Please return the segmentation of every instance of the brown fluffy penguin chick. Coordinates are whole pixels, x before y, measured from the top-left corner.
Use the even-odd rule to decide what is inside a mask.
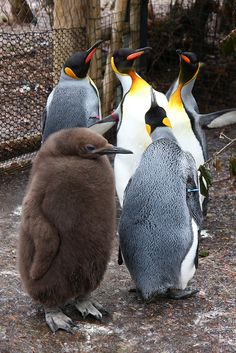
[[[27,192],[23,202],[18,254],[18,261],[21,278],[25,289],[32,298],[44,306],[46,321],[53,332],[61,329],[71,331],[74,323],[59,307],[71,299],[84,318],[89,314],[101,320],[100,306],[89,298],[90,293],[96,289],[103,277],[111,252],[113,238],[115,231],[115,192],[113,171],[106,154],[117,153],[132,153],[110,145],[105,138],[85,128],[75,128],[61,131],[51,135],[43,145],[34,160]]]

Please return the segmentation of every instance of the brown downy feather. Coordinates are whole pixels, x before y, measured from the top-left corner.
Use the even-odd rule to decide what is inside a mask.
[[[18,261],[21,278],[25,289],[33,299],[47,306],[61,305],[67,300],[74,297],[83,297],[96,289],[103,277],[110,256],[115,230],[115,192],[113,172],[107,156],[91,155],[84,150],[85,144],[91,144],[98,148],[109,145],[106,139],[84,128],[75,128],[61,131],[50,136],[38,153],[33,165],[26,196],[23,201],[23,209],[20,232],[18,255]]]

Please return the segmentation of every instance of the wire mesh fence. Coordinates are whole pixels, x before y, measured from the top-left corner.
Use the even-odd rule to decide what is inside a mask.
[[[210,0],[175,1],[149,0],[147,28],[142,18],[144,10],[140,11],[140,1],[126,1],[126,5],[122,10],[119,6],[124,2],[103,1],[98,17],[93,13],[80,27],[60,28],[63,24],[58,19],[56,24],[54,2],[49,0],[35,1],[18,0],[22,10],[13,11],[12,6],[16,1],[1,0],[0,5],[0,90],[1,94],[0,133],[0,172],[28,164],[21,161],[28,160],[23,154],[37,150],[41,140],[41,117],[48,95],[58,80],[63,63],[73,52],[87,48],[100,37],[105,40],[92,63],[90,74],[99,89],[104,115],[116,107],[119,97],[119,84],[110,67],[110,56],[113,51],[123,46],[137,48],[147,40],[147,44],[153,47],[152,55],[141,63],[146,67],[139,66],[140,72],[158,90],[166,92],[178,73],[178,58],[174,51],[178,48],[195,51],[205,64],[200,73],[194,92],[202,112],[206,112],[235,106],[236,71],[234,54],[225,59],[219,52],[219,42],[229,29],[233,29],[235,25],[232,18],[223,26],[222,2]],[[70,8],[71,18],[75,16]],[[22,4],[27,5],[23,12]],[[80,3],[87,4],[84,0]]]

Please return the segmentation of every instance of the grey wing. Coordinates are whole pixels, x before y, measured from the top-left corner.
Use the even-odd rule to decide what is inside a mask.
[[[42,114],[41,119],[41,128],[42,134],[43,136],[44,132],[47,116],[47,107],[45,107]]]
[[[200,114],[199,117],[199,121],[201,126],[209,128],[217,128],[225,126],[236,123],[236,108],[232,108],[230,109],[226,109],[211,113],[207,114]]]
[[[188,171],[186,187],[186,197],[187,203],[191,217],[194,219],[199,228],[201,228],[203,217],[200,201],[200,191],[198,185],[198,177],[196,168],[195,163],[191,154],[189,153],[185,153],[189,166]]]

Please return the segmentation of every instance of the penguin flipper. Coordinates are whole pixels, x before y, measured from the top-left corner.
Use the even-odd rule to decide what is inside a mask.
[[[58,232],[54,226],[46,219],[42,213],[37,214],[37,224],[35,221],[35,216],[32,222],[32,226],[29,229],[29,233],[33,240],[35,250],[31,267],[30,272],[30,276],[33,280],[37,280],[43,277],[50,268],[55,257],[57,253],[60,244],[60,240]]]
[[[218,128],[232,124],[236,123],[236,108],[231,108],[233,109],[226,109],[211,113],[207,114],[200,114],[199,117],[199,122],[202,127],[213,128]]]
[[[202,209],[201,208],[199,195],[198,186],[197,180],[198,180],[196,168],[195,163],[191,154],[187,152],[186,153],[186,157],[189,163],[189,169],[187,178],[186,189],[186,199],[188,208],[191,216],[194,220],[199,228],[201,228],[202,223],[203,219]]]
[[[92,125],[89,126],[89,129],[101,135],[103,135],[108,131],[114,126],[116,125],[119,119],[119,116],[117,112],[116,111],[112,113],[104,118],[100,120],[99,120]]]
[[[42,114],[41,121],[41,125],[42,135],[44,134],[45,124],[46,126],[47,112],[47,108],[45,107]]]

